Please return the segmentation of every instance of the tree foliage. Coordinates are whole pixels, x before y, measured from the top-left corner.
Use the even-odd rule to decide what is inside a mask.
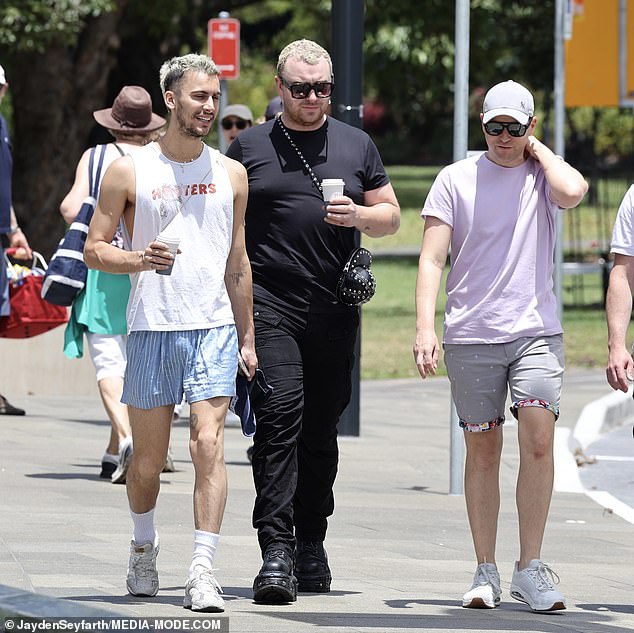
[[[46,46],[55,42],[74,43],[84,27],[88,18],[96,17],[114,9],[114,0],[4,0],[0,7],[0,41],[6,47],[12,47],[21,51],[44,51]]]
[[[430,0],[420,3],[394,2],[390,0],[376,0],[368,4],[366,20],[366,64],[367,96],[385,104],[393,124],[381,149],[390,160],[398,160],[397,153],[404,157],[406,162],[445,162],[452,159],[453,116],[455,3],[442,0]],[[540,100],[552,89],[553,64],[554,0],[472,0],[470,4],[470,85],[472,99],[470,147],[477,148],[482,142],[477,117],[486,88],[502,80],[511,78],[526,84]]]
[[[614,107],[604,108],[587,107],[570,108],[567,118],[569,142],[573,143],[580,161],[589,167],[596,165],[603,168],[623,162],[624,158],[632,156],[634,152],[634,121],[631,110],[627,110]]]
[[[158,84],[158,70],[164,59],[187,52],[206,52],[207,21],[225,9],[241,21],[241,78],[227,83],[230,101],[248,103],[257,118],[275,92],[273,80],[278,52],[290,41],[305,36],[331,48],[331,0],[3,0],[0,6],[0,62],[7,70],[12,92],[3,104],[3,112],[11,116],[14,144],[14,203],[34,245],[50,255],[64,228],[57,206],[71,185],[79,156],[88,145],[109,140],[107,133],[93,122],[92,111],[109,106],[123,85],[141,84],[151,93],[156,113],[166,113]],[[453,121],[455,2],[446,0],[366,0],[364,22],[357,27],[364,30],[364,98],[367,124],[387,163],[446,163],[452,159]],[[484,147],[478,117],[486,88],[509,77],[525,84],[535,93],[541,135],[552,129],[553,44],[555,0],[470,0],[470,149]],[[579,155],[589,162],[596,155],[607,164],[632,150],[632,124],[624,111],[569,110],[567,156]]]

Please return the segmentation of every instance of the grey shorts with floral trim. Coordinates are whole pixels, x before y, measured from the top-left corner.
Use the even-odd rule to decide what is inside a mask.
[[[444,344],[444,359],[451,384],[452,394],[458,414],[460,426],[466,431],[475,432],[487,431],[503,424],[507,393],[510,389],[511,403],[510,410],[514,417],[518,418],[518,409],[522,407],[541,407],[551,411],[558,418],[564,367],[563,334],[543,337],[524,337],[508,343],[484,344]]]

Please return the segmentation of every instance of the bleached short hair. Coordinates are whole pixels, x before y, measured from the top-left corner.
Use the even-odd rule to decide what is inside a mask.
[[[292,42],[285,47],[281,52],[278,59],[277,68],[277,76],[281,77],[289,58],[295,58],[310,65],[314,65],[318,63],[320,59],[325,59],[328,63],[331,77],[333,76],[332,61],[328,52],[322,46],[311,40],[305,39],[301,39]]]
[[[162,64],[160,71],[160,84],[163,95],[166,91],[177,89],[185,73],[190,70],[198,72],[202,72],[210,76],[218,76],[220,73],[219,69],[210,57],[206,55],[192,53],[177,57],[174,57]]]

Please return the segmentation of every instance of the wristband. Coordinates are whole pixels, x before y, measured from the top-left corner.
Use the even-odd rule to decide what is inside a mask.
[[[20,226],[14,226],[16,227],[11,227],[8,232],[8,235],[12,235],[16,233],[21,230]]]

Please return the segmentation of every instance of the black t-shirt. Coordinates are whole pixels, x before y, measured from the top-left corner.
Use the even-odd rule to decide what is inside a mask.
[[[354,309],[337,302],[335,289],[342,268],[355,246],[354,233],[356,229],[334,226],[325,222],[325,205],[321,192],[313,184],[308,172],[276,121],[272,120],[242,132],[228,149],[227,155],[243,164],[248,172],[249,193],[246,217],[246,242],[253,273],[254,300],[272,306],[295,320],[309,313],[344,312]],[[288,131],[318,179],[341,178],[345,181],[344,193],[356,203],[363,203],[363,193],[384,186],[389,180],[375,145],[365,132],[328,116],[325,124],[316,131]]]

